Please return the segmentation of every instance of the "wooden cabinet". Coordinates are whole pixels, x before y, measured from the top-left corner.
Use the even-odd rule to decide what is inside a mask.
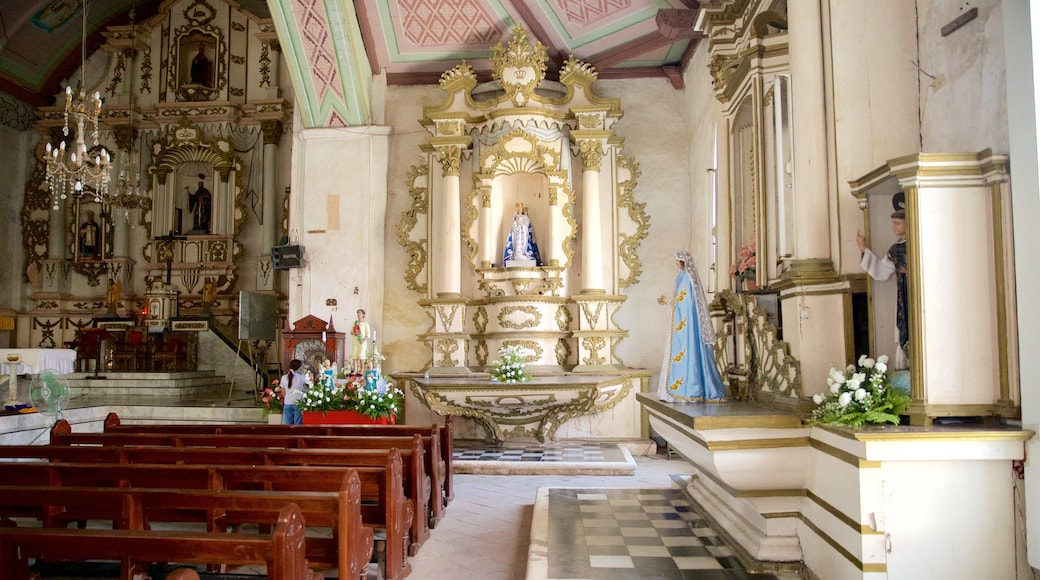
[[[336,332],[332,318],[327,323],[311,314],[293,323],[293,329],[283,332],[283,342],[284,346],[282,363],[283,369],[287,369],[290,361],[297,358],[303,361],[305,367],[315,371],[323,358],[336,362],[341,369],[345,358],[345,333]]]

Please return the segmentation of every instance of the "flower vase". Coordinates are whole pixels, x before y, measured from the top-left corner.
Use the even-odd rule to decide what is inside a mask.
[[[754,280],[750,279],[745,279],[745,285],[747,290],[750,291],[754,291],[758,290],[758,288],[757,284]]]

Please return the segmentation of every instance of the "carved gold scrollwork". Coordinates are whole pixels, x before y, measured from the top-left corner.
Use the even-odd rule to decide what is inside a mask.
[[[755,295],[739,294],[728,290],[718,293],[712,305],[713,312],[721,312],[723,323],[713,348],[724,379],[738,384],[726,384],[737,400],[747,400],[756,398],[755,391],[788,397],[802,397],[802,387],[800,362],[790,354],[790,347],[786,342],[779,340],[777,328],[768,319],[768,314],[758,306]],[[736,340],[738,358],[732,360],[728,346],[731,340]]]
[[[497,297],[505,295],[505,290],[498,286],[495,280],[482,279],[478,281],[478,287],[483,291],[487,297]]]
[[[428,213],[427,202],[428,188],[416,185],[417,180],[421,177],[426,178],[429,173],[429,166],[424,164],[410,167],[407,178],[407,185],[411,200],[411,207],[402,213],[401,220],[396,227],[398,243],[405,251],[408,261],[404,275],[407,288],[425,295],[427,288],[425,283],[420,283],[418,279],[419,275],[426,265],[426,239],[412,240],[410,236],[418,221],[418,215]]]
[[[579,141],[579,154],[582,159],[585,170],[600,171],[602,160],[604,153],[601,142],[597,139],[584,139]]]
[[[540,345],[534,341],[530,340],[504,340],[501,344],[502,347],[518,346],[534,354],[528,354],[524,360],[528,363],[534,363],[540,360],[544,351]]]
[[[474,353],[476,360],[478,366],[482,367],[487,366],[489,353],[489,349],[485,340],[478,340],[474,348]]]
[[[459,176],[461,164],[461,151],[459,147],[455,146],[442,146],[438,148],[438,154],[444,176]]]
[[[619,280],[619,287],[625,288],[636,284],[642,271],[642,266],[637,251],[642,241],[647,237],[650,223],[650,217],[645,210],[646,204],[636,202],[633,192],[640,176],[639,165],[634,159],[624,156],[618,156],[617,161],[619,168],[627,169],[630,175],[630,179],[618,183],[618,207],[627,210],[628,217],[636,226],[636,231],[630,235],[620,232],[618,236],[619,256],[629,271],[629,275],[623,279]]]
[[[451,332],[459,307],[456,303],[449,305],[438,305],[434,307],[441,325],[441,331],[446,332]]]
[[[488,322],[488,318],[486,310],[484,306],[479,306],[474,313],[473,320],[475,330],[477,334],[482,334],[486,332],[486,327]]]
[[[582,337],[582,346],[588,352],[588,356],[581,362],[586,365],[600,365],[605,364],[606,359],[599,355],[599,351],[606,348],[606,340],[602,337]]]
[[[562,338],[557,341],[555,351],[557,362],[560,366],[566,366],[572,353],[572,350],[569,341],[566,339]]]
[[[454,358],[454,354],[459,351],[459,343],[455,340],[437,340],[436,343],[437,347],[441,354],[441,358],[438,363],[438,367],[453,368],[459,365]]]
[[[596,302],[594,310],[591,306],[592,302],[582,302],[580,305],[581,309],[586,321],[588,328],[594,328],[598,325],[600,316],[601,316],[604,306],[604,302]]]
[[[505,306],[499,311],[498,318],[499,326],[503,328],[509,328],[518,330],[528,328],[537,327],[541,321],[541,313],[535,306]],[[516,322],[507,318],[511,315],[518,312],[522,312],[531,316],[531,318],[520,322]]]
[[[512,28],[513,38],[505,48],[500,43],[492,47],[493,78],[499,81],[508,96],[516,106],[522,106],[534,95],[534,91],[544,78],[547,66],[547,47],[538,42],[533,45],[527,40],[527,32],[518,24]]]
[[[557,326],[561,332],[565,332],[569,330],[572,317],[570,312],[566,305],[561,305],[558,306],[556,317]]]

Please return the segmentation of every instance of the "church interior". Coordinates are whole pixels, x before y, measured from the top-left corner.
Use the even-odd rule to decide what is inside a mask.
[[[300,544],[254,566],[272,578],[1033,578],[1040,576],[1040,476],[1029,459],[1040,419],[1040,11],[1020,0],[26,0],[0,3],[0,566],[75,559],[83,551],[140,541],[134,559],[219,564],[205,559],[190,533],[240,542],[244,570],[254,543]],[[124,465],[123,483],[153,478],[212,486],[192,493],[195,508],[216,501],[213,482],[252,478],[241,488],[221,489],[252,508],[209,508],[205,532],[179,532],[162,544],[129,506],[174,500],[146,490],[115,495],[87,464],[148,463],[109,446],[206,447],[163,451],[164,460],[179,465]],[[274,389],[300,359],[303,376],[335,390],[346,384],[400,394],[383,426],[269,426]],[[61,490],[45,488],[7,458],[46,461],[51,470],[41,481],[64,477],[65,519],[30,509]],[[299,504],[258,508],[289,477],[329,480],[326,490],[285,486]],[[111,491],[122,512],[107,530],[65,528],[69,522],[93,520]],[[212,528],[267,510],[267,522],[246,540]],[[386,464],[281,462],[280,457],[328,451],[335,460]],[[333,532],[318,538],[298,531],[309,518]],[[242,475],[235,462],[254,459],[261,475]],[[253,437],[249,452],[218,454]],[[116,570],[144,570],[117,554]],[[326,509],[302,495],[327,491]]]

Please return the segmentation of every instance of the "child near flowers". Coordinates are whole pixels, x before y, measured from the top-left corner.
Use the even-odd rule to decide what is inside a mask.
[[[302,424],[302,414],[296,403],[303,397],[308,385],[308,378],[300,371],[303,362],[298,359],[293,359],[289,365],[289,371],[281,378],[280,385],[285,393],[283,415],[283,423],[289,425]]]

